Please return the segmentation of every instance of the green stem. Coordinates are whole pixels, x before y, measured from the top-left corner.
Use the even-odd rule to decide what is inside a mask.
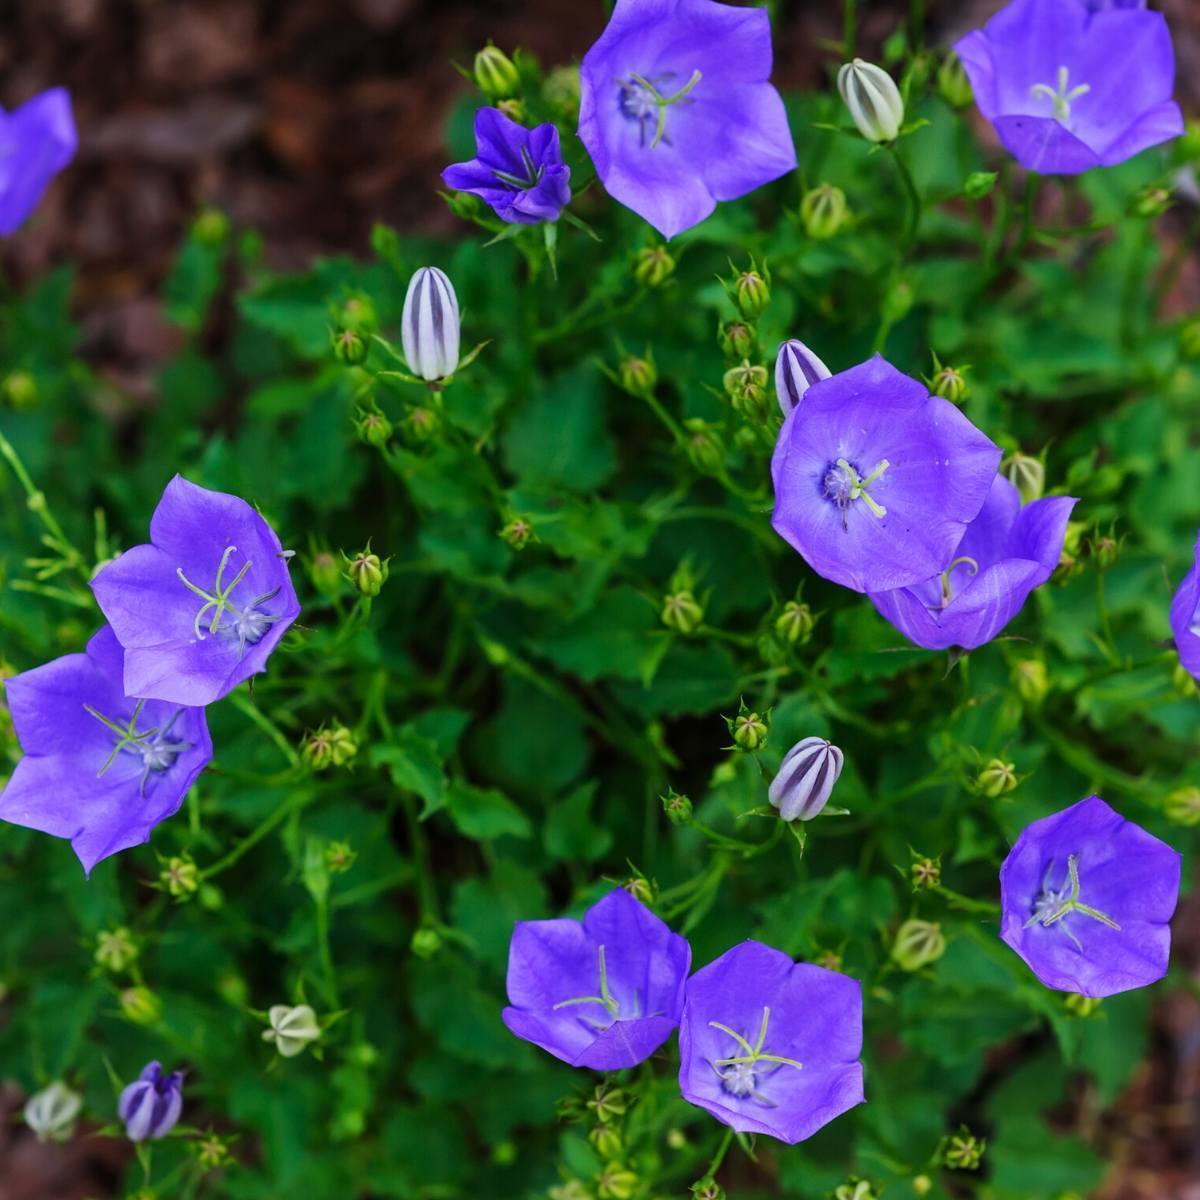
[[[417,891],[422,923],[440,923],[438,899],[431,868],[429,851],[424,829],[419,819],[413,794],[406,791],[400,795],[410,844],[410,855],[417,873]]]
[[[910,0],[907,35],[910,53],[914,56],[919,53],[923,45],[926,16],[924,0]]]
[[[906,219],[903,234],[903,243],[906,248],[914,243],[922,214],[922,200],[911,171],[894,142],[889,149],[901,180],[907,197],[907,206]]]
[[[733,1128],[728,1128],[725,1133],[703,1177],[703,1181],[709,1181],[713,1180],[723,1161],[733,1140],[734,1134]]]
[[[856,0],[843,0],[843,62],[850,62],[854,57],[856,42]]]
[[[300,756],[287,737],[272,720],[243,693],[236,692],[231,695],[231,701],[236,708],[267,734],[292,766],[300,766]]]
[[[233,849],[215,863],[200,871],[199,878],[203,881],[207,881],[234,865],[251,849],[287,818],[310,802],[313,797],[311,793],[301,791],[293,793],[253,830],[236,844]]]

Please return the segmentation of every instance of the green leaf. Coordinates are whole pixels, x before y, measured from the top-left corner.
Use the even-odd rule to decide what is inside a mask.
[[[529,839],[533,830],[527,816],[510,800],[497,790],[480,788],[461,781],[452,781],[446,793],[446,806],[452,820],[460,833],[473,840],[488,841],[508,835]]]
[[[418,795],[424,802],[420,817],[423,821],[445,805],[446,779],[443,769],[443,758],[436,741],[407,726],[395,731],[392,742],[373,745],[370,754],[371,764],[387,766],[394,786]]]

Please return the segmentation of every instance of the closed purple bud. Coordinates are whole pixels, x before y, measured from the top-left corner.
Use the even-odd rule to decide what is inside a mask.
[[[822,360],[798,339],[790,339],[780,345],[777,355],[775,369],[775,383],[778,402],[785,418],[799,403],[807,389],[815,383],[830,377],[831,373]]]
[[[843,752],[824,738],[813,736],[801,740],[789,750],[769,788],[769,801],[779,812],[782,819],[789,822],[796,820],[806,821],[818,816],[825,806],[840,775],[844,764]]]
[[[179,1070],[165,1076],[159,1062],[153,1061],[144,1068],[137,1080],[126,1087],[121,1094],[118,1105],[118,1116],[125,1125],[127,1137],[134,1142],[163,1138],[176,1124],[181,1116],[183,1075]]]
[[[404,303],[402,319],[402,342],[405,358],[412,372],[424,380],[432,382],[452,374],[458,364],[460,341],[460,321],[458,301],[452,284],[442,271],[434,267],[425,267],[418,270],[411,279]]]

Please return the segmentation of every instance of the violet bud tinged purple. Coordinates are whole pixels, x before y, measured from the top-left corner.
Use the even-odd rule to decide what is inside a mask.
[[[802,342],[797,339],[789,339],[781,344],[778,350],[775,365],[775,389],[780,408],[785,418],[800,402],[805,392],[814,384],[831,376],[831,372],[821,359]]]
[[[904,119],[904,104],[897,86],[889,74],[881,68],[856,57],[851,63],[844,64],[838,72],[837,81],[838,90],[862,136],[872,142],[882,143],[894,141],[898,135]]]
[[[783,821],[810,821],[823,810],[841,773],[844,763],[843,752],[824,738],[813,736],[799,741],[789,750],[769,788],[769,803],[779,811]]]
[[[460,345],[460,318],[458,302],[453,286],[447,276],[436,267],[423,267],[414,274],[409,284],[402,312],[402,344],[405,358],[412,373],[429,382],[437,381],[451,375],[458,365]]]
[[[183,1074],[179,1070],[166,1075],[158,1062],[154,1061],[146,1066],[136,1081],[125,1088],[121,1094],[118,1105],[118,1116],[125,1125],[127,1138],[135,1142],[164,1137],[178,1122],[182,1109]]]

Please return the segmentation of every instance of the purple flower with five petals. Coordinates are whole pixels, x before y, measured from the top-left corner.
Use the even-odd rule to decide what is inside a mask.
[[[122,680],[124,655],[111,629],[105,626],[91,638],[84,653],[68,655],[9,679],[5,688],[14,728],[25,753],[0,795],[0,819],[69,840],[88,874],[97,862],[120,851],[148,841],[152,828],[177,812],[187,791],[211,757],[212,747],[203,709],[158,701],[127,698]]]
[[[123,1090],[118,1103],[118,1116],[125,1125],[127,1138],[135,1142],[162,1138],[177,1124],[182,1111],[182,1090],[184,1075],[179,1070],[165,1075],[159,1062],[153,1060],[143,1069],[138,1079]]]
[[[821,576],[859,592],[879,592],[923,583],[943,570],[986,500],[1001,457],[1001,451],[947,400],[930,395],[922,384],[905,376],[878,355],[864,363],[811,385],[781,427],[771,465],[775,494],[773,526]]]
[[[623,889],[615,889],[590,908],[582,920],[559,919],[518,922],[511,941],[507,978],[509,1002],[501,1015],[510,1031],[571,1065],[607,1071],[630,1067],[646,1059],[665,1041],[678,1023],[691,959],[690,945]]]
[[[480,196],[505,223],[532,224],[556,221],[571,198],[568,167],[563,163],[558,130],[548,123],[529,129],[510,119],[496,108],[484,107],[477,111],[474,124],[477,152],[475,160],[448,166],[441,175],[448,187]]]
[[[581,61],[579,134],[608,193],[669,238],[701,222],[720,201],[736,199],[796,168],[795,152],[782,100],[770,82],[772,51],[768,12],[763,7],[737,7],[708,0],[618,0],[607,28]]]
[[[1002,143],[1026,168],[1046,174],[1076,174],[1098,166],[1110,166],[1184,132],[1183,116],[1173,98],[1175,63],[1169,30],[1163,15],[1129,3],[1101,4],[1072,0],[1016,0],[954,46],[970,81],[980,110],[992,122]]]
[[[1117,813],[1098,796],[1091,796],[1060,812],[1032,823],[1023,830],[1001,868],[1002,939],[1028,964],[1040,981],[1048,987],[1099,998],[1153,983],[1167,974],[1170,945],[1170,921],[1178,899],[1182,857],[1174,849]]]
[[[860,984],[846,975],[795,961],[782,952],[753,940],[737,945],[700,970],[688,981],[679,1039],[681,1064],[678,1083],[685,1098],[737,1131],[766,1134],[792,1144],[801,1141],[844,1112],[864,1101],[862,1064],[862,1002]]]
[[[91,585],[98,603],[125,651],[124,682],[126,694],[190,705],[205,705],[220,699],[245,679],[265,669],[266,660],[301,611],[288,572],[288,557],[273,530],[251,506],[237,496],[206,490],[176,475],[166,488],[150,523],[151,542],[126,551],[96,574]]]
[[[1170,622],[1181,663],[1190,674],[1200,680],[1200,535],[1198,537],[1194,552],[1193,563],[1173,597],[1170,612]]]
[[[1031,592],[1049,578],[1060,560],[1067,524],[1076,499],[1068,497],[1042,498],[1022,507],[1018,491],[1010,481],[997,474],[983,506],[939,575],[916,586],[869,594],[877,610],[912,642],[927,649],[976,648],[993,639],[1018,613]]]
[[[10,235],[21,225],[37,204],[51,179],[73,159],[78,146],[69,93],[63,88],[53,88],[35,97],[9,114],[0,109],[0,235]]]

